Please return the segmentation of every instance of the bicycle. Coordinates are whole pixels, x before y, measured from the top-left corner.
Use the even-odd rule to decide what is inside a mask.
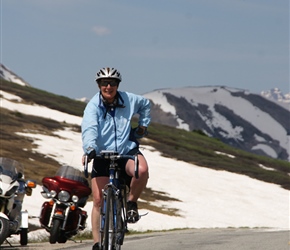
[[[122,159],[130,159],[134,160],[135,164],[135,168],[134,172],[135,178],[139,178],[138,173],[139,168],[137,155],[122,155],[114,151],[110,151],[104,150],[94,158],[105,159],[110,159],[109,170],[109,181],[102,190],[103,196],[100,217],[100,222],[101,250],[120,250],[124,240],[125,234],[128,230],[127,229],[127,213],[126,209],[127,201],[127,189],[125,180],[121,176],[121,170],[118,165],[117,160]],[[88,176],[88,161],[87,156],[85,160],[84,173],[87,178]]]

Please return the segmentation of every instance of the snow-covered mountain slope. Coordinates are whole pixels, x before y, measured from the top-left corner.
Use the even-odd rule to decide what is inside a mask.
[[[217,138],[224,142],[237,148],[258,154],[269,156],[276,159],[289,160],[290,151],[289,148],[290,123],[289,124],[290,111],[257,94],[252,94],[245,90],[230,88],[222,86],[209,86],[205,87],[187,87],[172,89],[160,89],[143,95],[152,101],[152,121],[155,122],[191,131],[196,130],[200,130],[209,136]]]
[[[0,78],[1,78],[7,81],[13,82],[19,84],[23,86],[30,86],[30,84],[28,83],[16,74],[13,71],[6,67],[2,64],[0,64]]]
[[[261,94],[264,97],[280,105],[288,110],[290,110],[290,93],[284,94],[281,90],[277,88],[273,88],[273,89],[265,91],[262,91]]]
[[[150,176],[147,187],[158,192],[166,194],[171,199],[167,200],[144,201],[153,206],[176,211],[176,215],[168,215],[146,209],[140,209],[141,215],[150,212],[137,223],[129,226],[129,230],[145,231],[150,230],[164,230],[180,228],[223,228],[234,227],[267,228],[283,230],[289,230],[289,191],[275,184],[262,182],[246,176],[225,171],[219,171],[165,157],[153,147],[141,145],[141,149],[147,160],[150,168]],[[82,152],[81,145],[81,132],[65,128],[50,132],[45,131],[25,130],[17,134],[29,139],[34,146],[33,151],[46,156],[43,161],[52,158],[62,164],[67,164],[82,170],[81,161]],[[53,110],[46,107],[29,103],[22,103],[23,99],[16,95],[2,91],[2,108],[28,115],[34,114],[42,117],[75,125],[81,122],[82,118]],[[41,182],[33,192],[31,197],[26,197],[24,201],[23,210],[27,210],[30,216],[39,217],[42,203],[46,200],[41,196]],[[47,234],[44,229],[29,232],[29,239],[35,239]],[[92,202],[88,202],[85,208],[89,215],[87,229],[91,231],[90,214],[92,207]],[[39,226],[39,218],[34,218],[29,222]],[[36,155],[29,158],[32,163]]]
[[[290,103],[290,93],[284,94],[283,94],[281,90],[277,88],[273,88],[273,89],[265,91],[262,91],[261,94],[263,96],[266,98],[272,99],[272,100],[280,102],[289,103]]]

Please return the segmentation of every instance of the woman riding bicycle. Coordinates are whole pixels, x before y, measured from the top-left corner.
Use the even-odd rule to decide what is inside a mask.
[[[119,164],[124,170],[130,180],[130,192],[128,196],[127,209],[128,212],[127,217],[128,222],[134,223],[139,220],[137,201],[146,186],[149,177],[148,170],[148,165],[145,158],[139,150],[139,144],[137,140],[147,135],[147,128],[150,122],[150,104],[149,100],[139,95],[126,92],[118,91],[119,84],[122,80],[121,75],[117,69],[108,67],[100,69],[96,76],[96,81],[100,91],[90,100],[85,109],[81,126],[82,130],[82,134],[83,148],[85,155],[88,155],[89,159],[93,159],[102,150],[111,150],[116,151],[121,154],[138,155],[139,167],[139,179],[134,178],[134,161],[130,159],[128,160],[121,160]],[[91,184],[93,197],[92,220],[91,219],[94,244],[92,250],[99,250],[99,243],[100,210],[102,195],[102,189],[108,182],[108,167],[109,161],[100,159],[95,159],[93,163],[93,168],[91,174]],[[139,114],[138,128],[131,129],[131,122],[132,118],[135,114]],[[84,165],[84,156],[82,161]]]

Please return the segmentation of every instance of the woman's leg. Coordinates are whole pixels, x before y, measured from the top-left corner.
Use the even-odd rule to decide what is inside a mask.
[[[145,188],[149,177],[149,173],[147,161],[143,155],[139,154],[138,156],[139,164],[139,177],[137,180],[134,175],[135,169],[135,165],[133,160],[128,160],[126,166],[126,171],[129,176],[132,176],[130,191],[128,198],[129,201],[137,202],[138,199]]]
[[[100,241],[99,235],[100,227],[100,209],[102,198],[102,190],[104,187],[108,182],[108,177],[96,177],[91,179],[91,184],[93,199],[93,206],[91,216],[91,220],[92,232],[94,243],[96,243]]]

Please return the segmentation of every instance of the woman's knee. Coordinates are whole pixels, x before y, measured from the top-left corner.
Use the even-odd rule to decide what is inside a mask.
[[[143,155],[139,155],[138,159],[139,163],[139,172],[144,173],[148,173],[148,164],[144,156]]]
[[[103,200],[99,197],[93,197],[93,205],[95,208],[99,208],[101,205],[101,200]]]
[[[146,175],[144,176],[148,175],[148,166],[146,165],[139,165],[139,176],[141,176]]]
[[[99,207],[101,206],[102,198],[102,190],[105,185],[108,181],[108,177],[97,177],[92,179],[91,184],[93,199],[93,206],[95,207]]]
[[[148,177],[148,165],[143,155],[138,155],[138,171],[139,179],[149,178]],[[135,168],[134,161],[130,160],[127,164],[126,167],[126,171],[129,176],[134,177],[135,173]]]
[[[148,179],[149,177],[149,172],[148,165],[146,164],[139,164],[139,169],[138,174],[139,172],[139,178],[142,179]]]

